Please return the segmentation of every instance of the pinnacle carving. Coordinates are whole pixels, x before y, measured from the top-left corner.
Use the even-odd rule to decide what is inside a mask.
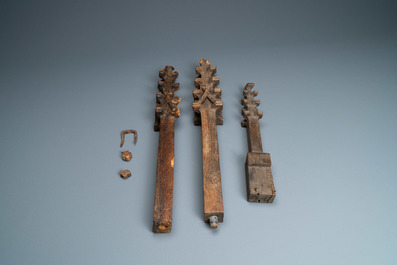
[[[242,109],[242,114],[245,119],[241,122],[241,126],[243,127],[247,127],[247,122],[249,118],[256,118],[260,119],[263,115],[263,111],[258,111],[257,106],[261,105],[260,104],[260,100],[255,100],[254,97],[258,96],[258,91],[256,90],[251,91],[255,84],[253,83],[247,83],[244,89],[243,93],[243,97],[241,100],[242,105],[244,106]]]
[[[159,128],[160,118],[166,119],[172,116],[176,118],[180,117],[180,111],[177,105],[182,100],[178,97],[174,96],[174,92],[178,90],[180,84],[174,82],[178,76],[178,72],[174,71],[174,67],[170,66],[166,66],[164,69],[159,71],[159,76],[162,80],[158,82],[158,89],[162,92],[156,93],[156,100],[155,117],[154,130],[158,132]]]
[[[216,72],[216,65],[211,65],[209,60],[200,59],[200,66],[196,68],[196,74],[199,75],[195,79],[195,86],[198,88],[193,90],[194,101],[192,106],[195,113],[194,120],[194,125],[201,125],[200,110],[204,108],[207,109],[216,109],[216,125],[223,125],[223,119],[222,115],[223,103],[221,99],[221,95],[222,91],[221,88],[215,88],[219,83],[219,76],[213,76]]]

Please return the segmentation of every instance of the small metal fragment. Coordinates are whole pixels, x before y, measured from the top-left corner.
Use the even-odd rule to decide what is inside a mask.
[[[216,216],[210,216],[209,218],[210,226],[213,230],[214,229],[218,228],[219,223],[218,222],[218,217]]]
[[[123,179],[127,179],[127,178],[131,177],[131,172],[127,169],[122,169],[124,170],[120,171],[120,175]]]
[[[132,153],[127,150],[123,150],[122,153],[122,158],[124,161],[128,161],[127,162],[131,160],[133,156],[132,157]]]
[[[121,142],[120,147],[122,147],[124,143],[124,138],[125,134],[129,134],[133,133],[134,135],[134,143],[138,142],[137,141],[137,136],[138,138],[137,131],[135,130],[123,130],[121,133]]]

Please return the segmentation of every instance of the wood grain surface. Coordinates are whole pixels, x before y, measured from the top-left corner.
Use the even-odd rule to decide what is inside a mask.
[[[242,101],[243,106],[242,113],[244,119],[241,124],[242,126],[247,128],[248,145],[249,151],[247,155],[245,167],[246,171],[247,199],[250,202],[255,202],[270,203],[274,200],[276,193],[273,181],[273,178],[271,170],[271,158],[269,153],[263,153],[260,129],[259,120],[264,114],[256,108],[260,105],[260,101],[253,98],[259,94],[257,90],[252,91],[254,84],[248,82],[244,89]]]
[[[165,69],[160,71],[159,75],[162,80],[158,82],[158,88],[161,92],[156,94],[156,100],[155,119],[154,130],[159,132],[159,140],[157,160],[156,182],[155,193],[153,223],[153,233],[167,233],[171,232],[172,226],[173,187],[174,161],[174,125],[175,119],[179,117],[180,113],[177,105],[180,101],[179,97],[174,96],[174,92],[179,89],[179,83],[174,83],[178,75],[172,66],[166,66]]]
[[[193,90],[193,98],[194,96],[193,109],[195,113],[194,125],[201,125],[202,129],[202,144],[203,166],[203,184],[204,206],[204,221],[209,223],[209,217],[214,216],[218,217],[218,222],[223,222],[224,212],[223,206],[222,191],[218,141],[217,130],[216,125],[223,125],[223,120],[222,113],[223,103],[221,99],[221,94],[222,90],[214,87],[219,84],[219,77],[212,76],[216,73],[216,65],[211,65],[208,60],[200,59],[200,66],[195,69],[198,76],[195,80],[195,84],[198,89]]]

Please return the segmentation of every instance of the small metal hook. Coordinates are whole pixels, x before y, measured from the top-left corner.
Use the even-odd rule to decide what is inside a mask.
[[[137,136],[138,138],[137,131],[133,130],[123,130],[121,133],[121,142],[120,147],[122,147],[124,143],[125,137],[124,139],[125,134],[129,134],[133,133],[134,135],[134,143],[138,142],[137,141]]]

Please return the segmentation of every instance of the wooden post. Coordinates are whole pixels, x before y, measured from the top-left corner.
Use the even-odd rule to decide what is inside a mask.
[[[158,82],[158,89],[162,92],[156,94],[157,101],[156,105],[154,130],[159,132],[159,140],[157,162],[156,184],[155,191],[154,211],[153,222],[153,233],[167,233],[171,232],[172,224],[173,185],[174,161],[174,120],[179,117],[180,113],[177,105],[180,101],[179,97],[174,96],[174,92],[179,89],[179,83],[174,83],[178,75],[172,66],[166,66],[165,69],[160,71],[159,75],[162,80]]]
[[[216,73],[216,66],[211,64],[208,60],[200,59],[200,67],[195,68],[198,76],[195,80],[195,85],[198,89],[193,90],[193,98],[194,96],[193,108],[195,115],[194,124],[202,126],[202,144],[203,166],[203,181],[204,203],[204,221],[209,222],[212,228],[217,228],[219,222],[223,222],[224,211],[223,206],[221,178],[219,156],[217,130],[216,125],[223,125],[222,111],[223,105],[221,98],[221,89],[214,87],[219,84],[219,78],[212,75]]]
[[[247,127],[247,131],[249,152],[247,153],[246,164],[247,200],[250,202],[255,202],[272,203],[276,194],[271,169],[271,159],[269,153],[263,153],[262,146],[259,122],[259,120],[263,115],[262,111],[258,111],[257,107],[261,102],[253,98],[258,95],[258,90],[251,91],[254,86],[254,83],[247,83],[244,89],[243,94],[242,103],[244,107],[242,110],[242,114],[245,119],[241,123],[241,127]]]

